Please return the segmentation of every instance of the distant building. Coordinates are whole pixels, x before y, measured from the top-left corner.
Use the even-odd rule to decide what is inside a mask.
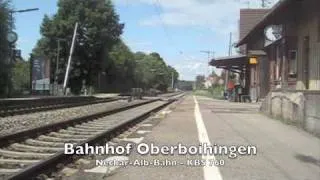
[[[212,87],[213,83],[213,79],[210,75],[210,77],[207,77],[204,83],[204,86],[206,89]]]
[[[212,76],[207,77],[205,82],[204,83],[205,88],[209,88],[216,85],[221,85],[221,82],[223,85],[223,82],[220,81],[223,81],[222,78],[216,75],[214,75]]]

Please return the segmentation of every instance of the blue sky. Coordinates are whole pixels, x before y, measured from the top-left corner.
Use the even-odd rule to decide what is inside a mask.
[[[196,75],[200,74],[204,75],[208,74],[208,55],[200,51],[215,51],[214,56],[226,56],[228,52],[229,34],[232,31],[234,43],[238,40],[238,31],[239,9],[248,7],[252,8],[256,8],[260,6],[260,0],[178,0],[113,0],[117,12],[120,16],[120,21],[126,24],[122,37],[132,51],[157,52],[165,59],[166,63],[176,68],[180,74],[180,79],[189,80],[194,80]],[[12,0],[14,8],[18,10],[22,9],[37,8],[41,10],[20,14],[15,14],[16,24],[16,30],[19,36],[17,45],[22,51],[23,57],[27,58],[40,36],[39,30],[42,19],[45,14],[53,15],[57,10],[57,0]],[[272,5],[278,0],[270,0]]]

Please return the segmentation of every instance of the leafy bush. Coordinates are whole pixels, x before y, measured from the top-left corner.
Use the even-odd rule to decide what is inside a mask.
[[[214,86],[213,86],[209,88],[208,89],[208,90],[212,97],[218,99],[223,99],[224,86],[218,85]]]

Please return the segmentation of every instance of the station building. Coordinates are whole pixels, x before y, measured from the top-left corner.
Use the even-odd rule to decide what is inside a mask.
[[[267,95],[268,89],[267,85],[266,78],[267,69],[263,68],[266,61],[266,52],[263,51],[264,36],[258,36],[254,38],[249,40],[246,44],[242,44],[239,48],[239,54],[234,56],[229,56],[217,58],[213,59],[210,63],[210,65],[220,68],[224,69],[230,72],[236,73],[244,85],[242,95],[250,96],[253,101],[265,96]],[[244,38],[251,30],[262,18],[265,15],[269,12],[269,9],[241,9],[240,12],[239,31],[239,35],[240,39]]]
[[[263,99],[261,111],[271,116],[287,120],[290,123],[296,124],[313,133],[320,135],[320,13],[319,9],[320,5],[320,0],[280,0],[275,6],[265,12],[250,29],[244,34],[240,33],[240,39],[236,46],[240,48],[240,55],[233,57],[218,58],[211,61],[210,65],[233,71],[240,67],[241,71],[246,73],[245,77],[247,81],[246,88],[248,93],[252,99],[258,98]],[[243,14],[246,10],[240,10],[240,32],[245,32],[246,30],[241,24],[245,23],[248,17]],[[241,61],[241,68],[239,65]],[[254,61],[251,61],[252,57]]]

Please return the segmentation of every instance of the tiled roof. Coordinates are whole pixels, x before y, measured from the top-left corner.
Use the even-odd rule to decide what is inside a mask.
[[[279,15],[277,14],[281,13],[282,9],[287,5],[294,1],[294,0],[279,0],[279,2],[275,5],[264,15],[263,16],[249,31],[244,37],[240,38],[240,39],[239,43],[235,46],[238,47],[244,44],[245,44],[249,37],[254,32],[258,29],[264,26],[264,25],[270,18],[276,14]],[[296,0],[297,1],[299,0]]]
[[[240,33],[239,37],[240,39],[244,38],[255,25],[261,20],[263,16],[269,12],[269,9],[241,9],[240,12],[240,16],[239,33]]]

